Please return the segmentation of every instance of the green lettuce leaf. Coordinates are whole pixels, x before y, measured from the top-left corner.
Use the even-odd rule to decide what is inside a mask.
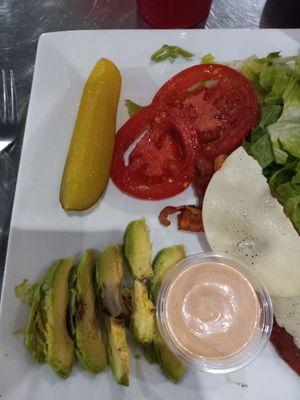
[[[266,131],[263,127],[259,126],[256,126],[258,127],[253,128],[250,138],[251,144],[255,143],[256,141],[265,135],[266,135]]]
[[[128,99],[126,99],[125,102],[125,106],[127,107],[129,116],[131,117],[135,114],[141,109],[145,107],[143,106],[142,106]]]
[[[297,196],[293,197],[292,197],[287,200],[284,205],[284,207],[285,211],[293,223],[295,227],[299,232],[300,230],[300,195]]]
[[[300,195],[300,185],[297,184],[295,185],[290,182],[289,182],[282,184],[277,187],[276,192],[279,199],[280,197],[281,203],[285,203],[288,199],[295,196]]]
[[[269,105],[267,106],[262,108],[261,120],[259,126],[263,128],[265,128],[271,124],[276,123],[280,116],[281,116],[282,110],[282,106],[280,105]]]
[[[272,59],[276,58],[280,57],[280,53],[282,52],[279,51],[275,51],[277,52],[272,52],[267,55],[266,59],[269,60],[274,60]]]
[[[287,86],[289,82],[289,77],[285,76],[278,76],[274,82],[271,89],[270,93],[266,96],[265,97],[264,102],[267,104],[282,104],[283,100],[283,95]]]
[[[300,158],[300,81],[295,78],[291,78],[288,85],[285,90],[284,95],[283,93],[284,107],[281,116],[276,123],[272,124],[267,128],[270,135],[274,151],[275,161],[279,164],[285,164],[289,153],[295,157]]]
[[[262,106],[260,123],[252,131],[250,137],[244,144],[245,149],[259,162],[268,181],[272,193],[284,207],[286,213],[300,234],[300,113],[300,56],[281,57],[279,52],[273,52],[264,58],[250,57],[241,63],[235,62],[236,67],[252,82]]]
[[[300,56],[281,57],[279,52],[273,52],[266,57],[260,58],[252,56],[243,61],[233,63],[234,68],[235,67],[251,81],[260,99],[263,104],[283,104],[283,96],[289,83],[291,78],[300,78]]]
[[[259,163],[263,169],[271,164],[274,160],[272,145],[269,134],[264,134],[254,142],[250,147],[250,153]]]
[[[272,143],[269,134],[266,129],[269,125],[277,121],[280,116],[282,112],[282,106],[278,105],[269,105],[262,108],[260,124],[252,130],[250,138],[251,143],[247,150],[249,154],[253,156],[259,163],[263,169],[267,167],[274,162],[275,158]]]
[[[259,76],[262,69],[265,63],[264,59],[260,59],[256,56],[252,56],[240,63],[238,70],[239,69],[241,73],[249,79],[253,84],[257,83],[258,85],[259,81]]]
[[[212,64],[216,63],[215,58],[211,53],[204,55],[201,60],[201,64]]]
[[[262,68],[259,75],[259,83],[263,89],[267,90],[271,90],[276,79],[276,76],[278,72],[280,72],[281,71],[277,68],[273,66],[269,66],[268,64],[265,64]]]
[[[296,172],[296,175],[294,175],[291,181],[291,183],[296,184],[300,184],[300,172]]]
[[[296,169],[297,167],[297,162],[293,161],[280,169],[272,175],[270,179],[269,178],[269,183],[271,190],[282,204],[285,203],[288,198],[296,195],[297,193],[296,191],[297,189],[290,186],[292,179],[297,173]]]

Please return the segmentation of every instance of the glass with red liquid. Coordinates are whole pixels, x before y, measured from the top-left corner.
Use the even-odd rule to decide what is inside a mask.
[[[210,10],[212,0],[137,0],[138,8],[142,16],[149,24],[159,28],[186,28],[194,25],[206,18]]]

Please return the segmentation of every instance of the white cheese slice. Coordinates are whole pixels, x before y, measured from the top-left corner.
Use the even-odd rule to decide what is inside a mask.
[[[300,295],[295,297],[287,298],[280,297],[274,298],[273,296],[272,300],[275,318],[279,326],[283,327],[292,337],[293,335],[295,345],[300,349]]]
[[[248,155],[241,146],[226,159],[221,169],[213,175],[205,194],[202,213],[205,233],[208,241],[213,251],[227,255],[241,261],[253,269],[257,275],[264,283],[272,296],[292,297],[300,295],[300,238],[289,219],[284,213],[283,208],[276,199],[272,197],[267,181],[258,162]]]

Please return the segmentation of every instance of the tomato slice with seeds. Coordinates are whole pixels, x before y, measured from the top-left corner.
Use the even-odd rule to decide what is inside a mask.
[[[173,196],[185,190],[193,180],[200,200],[203,196],[213,171],[205,174],[205,163],[212,168],[214,159],[218,156],[228,154],[237,148],[254,126],[259,116],[259,108],[256,95],[250,83],[241,74],[229,67],[219,64],[194,65],[176,75],[163,85],[156,94],[151,105],[141,110],[126,122],[117,134],[111,172],[111,178],[119,189],[133,196],[143,199],[161,199]]]
[[[144,199],[150,199],[154,200],[166,198],[180,193],[188,187],[191,181],[193,160],[193,145],[189,136],[182,133],[179,124],[174,123],[171,117],[172,113],[167,114],[152,106],[148,106],[141,110],[126,122],[117,134],[111,171],[111,177],[113,181],[119,189],[133,196]]]
[[[237,71],[227,66],[219,64],[203,64],[190,67],[174,76],[161,87],[153,99],[153,104],[160,105],[161,108],[176,108],[179,112],[179,118],[185,119],[186,128],[196,136],[196,153],[199,157],[203,157],[212,160],[221,154],[228,154],[234,150],[249,133],[258,120],[259,114],[259,107],[256,95],[249,81]]]

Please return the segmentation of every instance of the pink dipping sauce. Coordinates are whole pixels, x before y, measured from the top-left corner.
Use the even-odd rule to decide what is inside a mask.
[[[226,264],[210,261],[197,263],[179,273],[169,287],[165,295],[165,328],[176,345],[194,358],[219,359],[230,357],[242,351],[250,342],[258,331],[261,314],[261,307],[255,290],[248,279],[236,269]]]

